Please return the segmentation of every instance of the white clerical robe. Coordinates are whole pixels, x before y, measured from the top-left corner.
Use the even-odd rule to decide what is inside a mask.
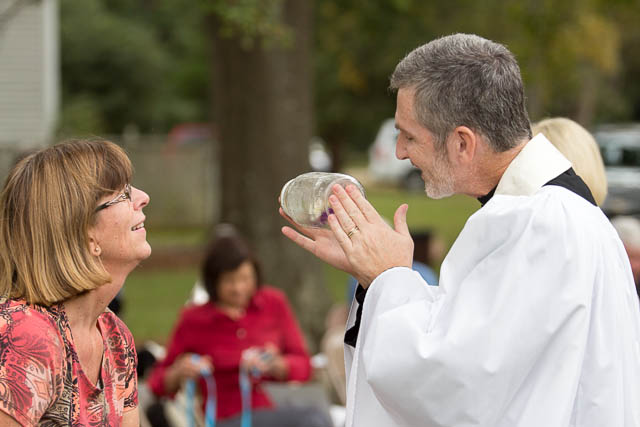
[[[600,209],[564,187],[543,185],[569,168],[570,164],[541,134],[532,139],[510,164],[488,203],[471,216],[442,264],[439,286],[427,286],[419,274],[405,267],[387,270],[372,282],[366,294],[356,348],[345,346],[347,377],[347,427],[407,426],[559,427],[640,427],[640,321],[639,304],[627,256],[618,236]],[[353,303],[348,326],[353,325],[357,303]]]

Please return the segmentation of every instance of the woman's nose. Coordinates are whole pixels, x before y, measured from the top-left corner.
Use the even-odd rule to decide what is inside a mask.
[[[132,200],[134,204],[134,209],[141,209],[149,204],[150,198],[148,194],[142,190],[132,186]]]

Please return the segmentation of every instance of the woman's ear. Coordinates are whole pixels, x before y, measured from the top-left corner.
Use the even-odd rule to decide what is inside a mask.
[[[97,241],[90,231],[89,236],[89,249],[91,254],[95,256],[100,256],[101,252],[101,249]]]

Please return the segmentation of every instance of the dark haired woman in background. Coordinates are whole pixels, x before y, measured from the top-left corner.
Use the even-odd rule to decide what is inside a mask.
[[[242,393],[239,378],[241,368],[252,373],[251,402],[253,426],[326,426],[325,416],[307,408],[276,408],[261,387],[262,381],[307,381],[311,373],[310,361],[300,329],[283,292],[262,283],[259,264],[246,243],[238,234],[226,232],[214,239],[208,247],[202,267],[202,278],[210,300],[202,305],[189,306],[183,310],[169,342],[166,357],[154,367],[149,379],[149,386],[157,396],[170,396],[177,392],[185,381],[200,379],[204,412],[210,386],[200,377],[203,369],[213,372],[217,394],[217,419],[223,421],[220,425],[239,425],[239,419],[243,410]]]

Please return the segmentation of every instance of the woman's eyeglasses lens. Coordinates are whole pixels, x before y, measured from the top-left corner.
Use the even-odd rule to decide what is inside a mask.
[[[122,201],[127,200],[131,201],[132,200],[131,195],[131,188],[130,184],[126,184],[122,194],[120,194],[110,201],[107,202],[100,205],[96,208],[95,212],[97,212]]]

